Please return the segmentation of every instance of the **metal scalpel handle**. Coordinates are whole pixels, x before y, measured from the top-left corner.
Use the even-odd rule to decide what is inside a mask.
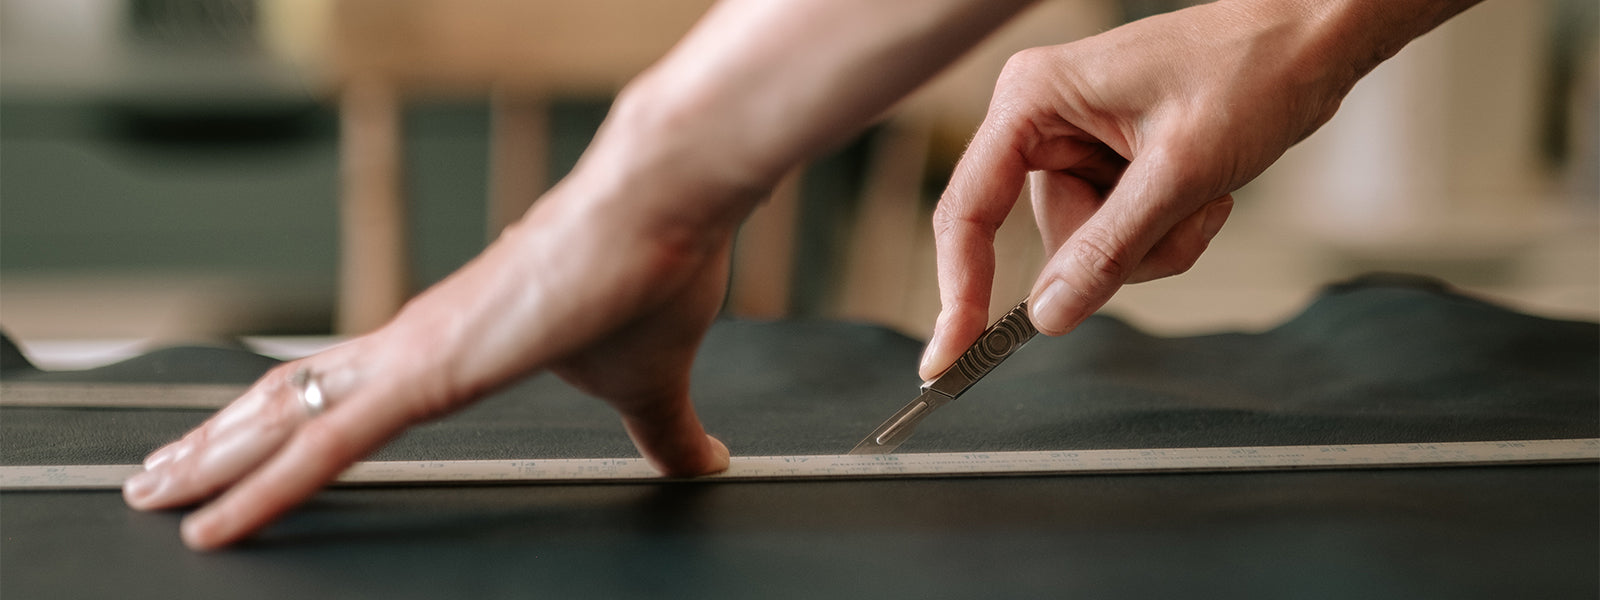
[[[922,386],[922,393],[881,424],[851,450],[850,454],[891,454],[911,436],[917,425],[936,409],[951,402],[1037,334],[1027,315],[1026,301],[1019,304],[989,327],[969,349],[943,374]]]
[[[1027,302],[1023,301],[990,326],[968,350],[943,374],[922,386],[923,391],[933,391],[952,398],[957,397],[1039,333],[1028,317]]]

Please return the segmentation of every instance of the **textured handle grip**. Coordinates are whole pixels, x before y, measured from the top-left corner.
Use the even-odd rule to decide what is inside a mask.
[[[1032,324],[1028,316],[1025,300],[1008,312],[988,328],[970,348],[943,374],[932,382],[924,386],[924,390],[932,390],[953,398],[964,391],[1037,334],[1037,330]]]

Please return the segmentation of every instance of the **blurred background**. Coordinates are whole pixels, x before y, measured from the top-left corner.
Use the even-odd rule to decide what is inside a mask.
[[[0,0],[0,327],[26,342],[122,339],[154,344],[262,336],[312,336],[365,331],[382,322],[408,296],[449,274],[570,168],[603,118],[613,94],[691,26],[711,0]],[[1263,328],[1295,314],[1323,283],[1374,270],[1428,274],[1521,310],[1563,318],[1600,318],[1600,173],[1596,46],[1597,4],[1591,0],[1489,0],[1414,43],[1359,84],[1334,120],[1239,194],[1233,218],[1197,266],[1185,276],[1126,288],[1106,309],[1160,335]],[[1046,0],[1012,24],[861,137],[793,174],[745,227],[738,241],[728,313],[756,318],[791,316],[871,321],[925,338],[938,311],[928,215],[966,139],[982,118],[998,69],[1014,50],[1063,43],[1187,3],[1156,0]],[[1024,201],[998,240],[997,312],[1025,296],[1044,257]]]

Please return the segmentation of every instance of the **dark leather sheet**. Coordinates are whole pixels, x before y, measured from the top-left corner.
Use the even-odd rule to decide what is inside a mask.
[[[127,510],[111,492],[15,492],[0,497],[0,597],[677,597],[984,597],[1005,596],[1350,598],[1595,597],[1600,589],[1600,468],[1589,465],[1330,472],[1128,475],[879,481],[419,487],[327,491],[250,543],[219,554],[191,554],[176,539],[179,512],[145,514]],[[1331,287],[1298,317],[1265,333],[1155,338],[1108,317],[1095,317],[1070,337],[1036,340],[961,399],[926,421],[904,452],[1486,440],[1600,436],[1600,326],[1519,315],[1418,280],[1377,278]],[[697,363],[696,399],[708,427],[740,455],[841,453],[916,392],[917,342],[873,327],[821,322],[716,324]],[[611,412],[551,377],[541,375],[451,418],[416,429],[380,452],[378,459],[632,456],[633,451]],[[0,409],[0,444],[6,464],[131,463],[205,418],[202,411],[8,408]],[[88,372],[40,372],[8,348],[0,357],[6,380],[248,382],[274,363],[228,348],[174,348]]]

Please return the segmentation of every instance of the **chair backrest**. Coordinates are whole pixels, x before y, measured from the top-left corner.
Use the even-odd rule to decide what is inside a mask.
[[[407,92],[482,92],[492,87],[529,88],[543,93],[611,93],[665,53],[714,2],[704,0],[337,0],[333,6],[329,42],[334,77],[377,74]]]

